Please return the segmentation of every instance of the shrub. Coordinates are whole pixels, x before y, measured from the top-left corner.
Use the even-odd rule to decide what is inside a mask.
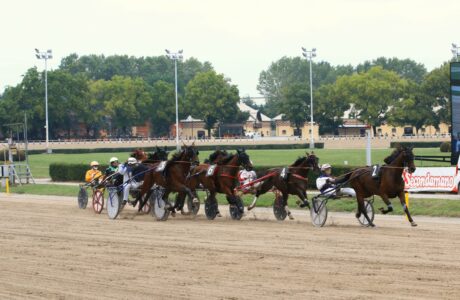
[[[390,145],[391,148],[396,148],[399,146],[405,146],[409,147],[410,146],[414,148],[436,148],[441,146],[442,142],[438,141],[440,142],[391,142]]]
[[[451,152],[451,142],[443,142],[440,146],[440,151],[443,152]]]

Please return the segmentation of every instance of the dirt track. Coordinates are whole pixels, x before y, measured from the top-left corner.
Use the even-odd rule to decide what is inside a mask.
[[[216,299],[307,299],[311,298],[328,299],[354,298],[409,299],[460,298],[460,219],[414,217],[420,226],[412,229],[402,216],[388,217],[376,216],[377,229],[361,228],[351,214],[332,214],[327,227],[320,229],[311,226],[305,212],[295,211],[296,221],[276,222],[269,210],[256,209],[257,221],[251,212],[241,221],[233,221],[226,217],[210,222],[201,215],[195,220],[180,215],[166,222],[155,222],[151,216],[136,216],[131,208],[123,211],[119,220],[111,221],[105,215],[95,215],[91,208],[79,210],[74,199],[64,198],[0,194],[0,299],[23,298],[54,298],[133,299],[137,298],[160,299],[169,298]]]

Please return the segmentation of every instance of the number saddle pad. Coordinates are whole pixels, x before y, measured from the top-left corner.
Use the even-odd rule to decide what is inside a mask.
[[[379,180],[378,179],[380,178],[381,172],[381,166],[378,164],[376,164],[371,166],[372,168],[372,172],[371,174],[373,179]]]
[[[217,168],[217,165],[213,164],[211,165],[209,165],[206,172],[206,177],[208,177],[213,176]]]
[[[155,170],[158,172],[160,172],[164,171],[165,167],[166,167],[167,161],[161,161]]]

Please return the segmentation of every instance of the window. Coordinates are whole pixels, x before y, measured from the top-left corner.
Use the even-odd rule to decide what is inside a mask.
[[[396,133],[396,128],[392,128],[391,132],[392,130],[392,133]]]
[[[282,130],[282,134],[285,135],[286,135],[286,130]]]

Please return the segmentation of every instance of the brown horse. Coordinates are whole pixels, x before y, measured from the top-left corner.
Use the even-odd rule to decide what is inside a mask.
[[[244,149],[238,149],[236,154],[231,154],[224,158],[219,160],[212,175],[207,174],[208,172],[209,164],[203,164],[194,168],[189,179],[188,184],[189,187],[194,190],[201,184],[209,193],[206,205],[213,208],[213,212],[211,214],[207,214],[208,219],[213,219],[219,214],[216,196],[217,193],[225,194],[230,205],[237,208],[237,209],[241,217],[244,211],[241,201],[235,194],[234,190],[237,184],[237,176],[240,166],[244,167],[246,169],[252,169],[252,164],[248,155]]]
[[[381,166],[381,173],[378,179],[372,177],[373,167],[368,167],[360,168],[346,175],[344,179],[349,180],[350,184],[356,192],[358,207],[358,211],[355,216],[359,218],[362,213],[369,223],[370,226],[375,226],[372,222],[367,214],[364,203],[365,198],[375,195],[380,196],[387,206],[386,210],[382,208],[380,209],[383,214],[393,211],[392,205],[389,199],[399,197],[402,206],[412,226],[417,226],[411,216],[408,208],[405,202],[404,187],[404,181],[402,177],[403,170],[407,167],[409,172],[413,173],[416,168],[414,164],[414,155],[411,148],[404,147],[400,147],[394,150],[392,154],[384,159],[385,165]]]
[[[282,205],[290,219],[294,219],[288,207],[288,203],[287,202],[289,195],[297,195],[301,201],[300,207],[309,207],[306,191],[308,186],[308,174],[310,170],[318,171],[319,169],[318,163],[319,161],[318,157],[312,152],[311,154],[307,153],[307,155],[299,158],[291,165],[286,168],[276,168],[267,170],[267,174],[273,173],[273,176],[266,178],[258,189],[253,201],[249,207],[248,205],[248,211],[254,208],[257,200],[260,195],[264,194],[274,187],[282,193]]]
[[[147,201],[151,193],[151,189],[155,183],[156,184],[166,189],[163,195],[163,200],[169,205],[168,197],[171,192],[184,192],[194,199],[195,198],[190,189],[185,184],[187,177],[193,164],[198,164],[199,162],[198,156],[199,152],[195,147],[193,143],[191,146],[183,146],[181,152],[175,153],[171,159],[167,161],[166,165],[163,170],[157,172],[156,168],[160,163],[151,164],[154,169],[145,174],[144,178],[144,182],[141,187],[141,191],[137,199],[141,201],[139,208],[140,212]],[[145,195],[144,200],[141,199]]]
[[[168,152],[166,147],[162,148],[156,146],[155,152],[151,153],[147,153],[142,149],[140,148],[135,150],[131,153],[131,157],[132,157],[136,158],[139,162],[149,164],[153,163],[157,163],[168,159]]]
[[[229,155],[227,151],[218,149],[209,155],[209,158],[204,160],[204,165],[218,164],[220,161]],[[176,198],[175,205],[172,212],[174,217],[174,214],[177,209],[178,210],[184,215],[189,213],[184,212],[183,207],[184,209],[185,199],[187,195],[187,194],[183,192],[179,193],[178,193]],[[188,176],[186,185],[190,188],[196,199],[198,199],[198,197],[196,191],[195,186],[190,186],[191,181],[189,180],[193,176]],[[192,168],[191,173],[194,172]],[[195,168],[197,167],[199,166],[195,166]],[[195,184],[194,181],[193,184]]]

